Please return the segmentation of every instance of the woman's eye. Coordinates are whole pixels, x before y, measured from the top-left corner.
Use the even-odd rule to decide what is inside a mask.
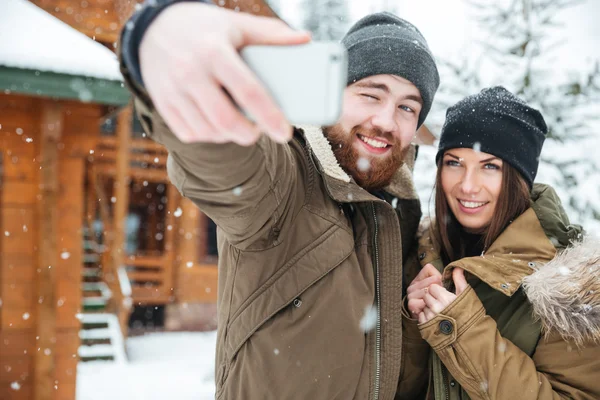
[[[460,166],[460,163],[458,161],[454,160],[447,160],[443,163],[447,166]]]
[[[484,165],[484,168],[487,169],[495,170],[499,170],[502,168],[496,164],[488,163]]]
[[[407,106],[401,105],[399,108],[405,111],[412,113],[414,113],[414,111],[411,107]]]

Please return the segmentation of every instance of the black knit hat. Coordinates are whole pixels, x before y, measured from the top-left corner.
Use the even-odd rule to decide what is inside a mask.
[[[418,126],[422,124],[428,113],[439,85],[439,76],[435,61],[423,36],[412,24],[388,12],[370,14],[353,25],[341,41],[348,51],[348,85],[369,76],[381,74],[393,74],[411,81],[419,90],[424,103],[419,116]]]
[[[469,96],[448,109],[445,123],[442,129],[436,160],[438,162],[446,150],[454,148],[477,148],[482,152],[491,154],[510,164],[519,172],[531,187],[537,173],[540,155],[547,131],[547,127],[543,117],[539,111],[529,106],[523,101],[501,86],[484,89],[478,94]]]

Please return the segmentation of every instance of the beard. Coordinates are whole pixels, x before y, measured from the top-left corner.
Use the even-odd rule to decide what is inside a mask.
[[[368,191],[383,189],[390,183],[397,170],[402,166],[404,158],[408,150],[408,146],[403,147],[399,141],[377,129],[362,129],[358,126],[354,127],[348,134],[338,123],[336,125],[324,128],[323,131],[330,143],[335,156],[341,166],[347,173],[353,177],[357,184]],[[392,145],[391,153],[383,157],[361,157],[358,152],[353,146],[353,141],[355,137],[359,140],[357,136],[358,133],[366,137],[383,137],[389,140]]]

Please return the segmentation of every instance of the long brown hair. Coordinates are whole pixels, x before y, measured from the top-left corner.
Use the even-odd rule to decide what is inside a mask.
[[[527,210],[530,206],[530,188],[520,173],[505,161],[502,167],[502,184],[496,207],[489,226],[485,229],[479,242],[475,246],[484,252],[495,241],[511,222]],[[443,164],[443,156],[438,163],[435,187],[435,212],[437,224],[431,226],[433,236],[439,245],[442,259],[445,264],[465,257],[472,254],[474,245],[466,240],[466,233],[450,209],[441,185],[441,176]]]

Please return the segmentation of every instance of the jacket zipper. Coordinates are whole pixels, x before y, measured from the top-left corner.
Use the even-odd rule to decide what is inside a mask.
[[[378,240],[378,225],[374,203],[371,203],[371,205],[374,221],[374,243],[375,265],[376,298],[377,315],[376,324],[376,366],[375,377],[374,400],[379,400],[380,373],[380,358],[381,336],[380,304],[380,292],[379,273]]]
[[[444,389],[445,397],[446,400],[449,400],[449,394],[448,389],[446,384],[447,382],[447,373],[445,367],[442,365],[441,367],[443,380],[442,378],[442,384]]]
[[[434,392],[434,396],[436,400],[441,400],[442,396],[444,396],[445,400],[449,400],[449,394],[448,389],[446,385],[446,373],[445,369],[436,353],[431,354],[432,360],[433,380]]]

